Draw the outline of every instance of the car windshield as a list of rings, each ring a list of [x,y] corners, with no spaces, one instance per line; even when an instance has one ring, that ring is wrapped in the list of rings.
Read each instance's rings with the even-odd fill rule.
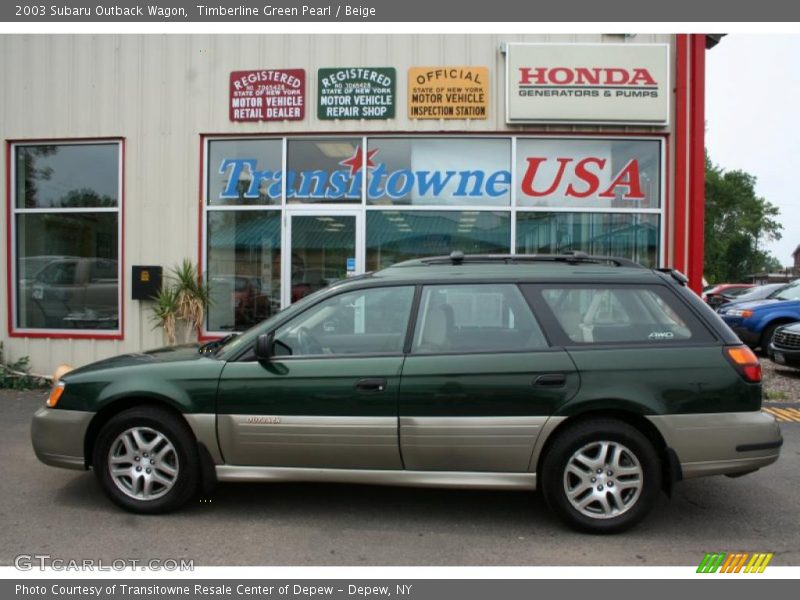
[[[782,300],[800,300],[800,280],[789,285],[784,289],[774,295],[774,299],[775,298]]]
[[[781,284],[770,292],[767,298],[777,298],[778,295],[790,286],[787,284]]]
[[[784,284],[768,284],[747,290],[741,294],[736,296],[736,301],[742,301],[755,300],[773,297],[780,291],[786,287]]]

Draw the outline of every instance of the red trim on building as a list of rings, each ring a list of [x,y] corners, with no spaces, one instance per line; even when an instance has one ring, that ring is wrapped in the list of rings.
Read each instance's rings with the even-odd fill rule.
[[[663,177],[665,177],[664,191],[664,195],[662,199],[662,209],[661,217],[663,220],[663,231],[664,239],[660,246],[664,248],[663,253],[659,257],[659,267],[664,267],[669,265],[669,254],[671,245],[670,228],[670,211],[673,204],[670,194],[672,189],[670,173],[671,159],[670,155],[672,144],[670,138],[666,136],[663,150],[665,154],[664,163],[664,170]]]
[[[119,313],[119,334],[117,339],[124,340],[125,332],[125,283],[126,279],[125,244],[125,209],[126,205],[125,201],[126,191],[126,138],[120,138],[121,144],[121,205],[119,209],[119,217],[121,222],[119,243],[120,251],[119,261],[120,261],[120,284],[119,296],[120,300]]]
[[[197,240],[198,272],[199,277],[202,277],[204,265],[203,258],[203,245],[205,240],[204,223],[204,185],[205,157],[206,137],[210,137],[205,134],[200,134],[199,170],[198,177],[198,236]],[[214,341],[219,339],[223,336],[215,335],[207,335],[204,324],[197,333],[199,342]],[[206,313],[206,323],[208,316]]]
[[[704,136],[705,130],[705,35],[693,34],[691,38],[691,96],[691,102],[689,126],[689,143],[690,159],[689,174],[689,213],[687,271],[691,288],[699,294],[702,290],[702,282],[704,267],[705,156]]]
[[[686,271],[686,258],[685,254],[686,242],[687,186],[686,182],[688,157],[687,141],[688,81],[688,35],[679,33],[676,37],[675,133],[675,181],[673,218],[674,222],[674,234],[672,238],[672,261],[670,266],[681,271]]]
[[[705,114],[705,34],[678,34],[676,38],[676,65],[675,158],[675,192],[673,250],[673,266],[687,274],[690,288],[697,292],[701,292],[704,266],[705,154],[704,142]]]
[[[105,136],[101,137],[53,138],[6,139],[6,186],[7,224],[6,237],[7,259],[7,323],[9,337],[16,338],[79,339],[124,340],[125,265],[124,261],[125,231],[124,213],[125,205],[125,145],[127,140],[123,137]],[[121,185],[119,215],[121,225],[119,242],[120,250],[119,262],[120,266],[120,280],[119,330],[105,334],[80,332],[73,333],[57,331],[21,331],[15,330],[13,307],[16,300],[12,278],[13,249],[11,243],[12,238],[13,202],[11,183],[11,168],[12,162],[11,151],[13,144],[33,144],[47,142],[65,143],[74,142],[96,142],[111,141],[120,142],[121,164]]]

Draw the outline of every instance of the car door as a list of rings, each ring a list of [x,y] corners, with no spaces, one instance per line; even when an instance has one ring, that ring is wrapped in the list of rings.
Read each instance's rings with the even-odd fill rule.
[[[579,379],[573,362],[563,349],[551,347],[517,285],[510,283],[492,284],[425,285],[421,293],[411,351],[404,364],[400,388],[400,442],[405,468],[412,470],[514,472],[528,472],[534,445],[541,429],[550,414],[578,391]]]
[[[398,435],[398,388],[404,356],[403,352],[414,295],[414,287],[408,285],[347,291],[322,300],[278,327],[274,334],[274,356],[269,362],[258,362],[252,354],[225,366],[219,384],[217,425],[220,445],[226,464],[290,467],[381,469],[401,469]]]

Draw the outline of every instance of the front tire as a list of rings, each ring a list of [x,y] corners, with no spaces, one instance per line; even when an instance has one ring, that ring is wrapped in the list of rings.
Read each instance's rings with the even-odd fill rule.
[[[578,530],[593,533],[617,533],[633,527],[651,511],[657,499],[661,482],[661,463],[653,445],[640,431],[624,422],[608,419],[598,419],[580,423],[563,431],[554,441],[543,459],[541,471],[542,491],[547,504],[568,525]]]
[[[154,514],[172,511],[183,505],[197,492],[199,484],[200,461],[194,437],[185,422],[166,410],[150,406],[142,406],[123,411],[112,417],[102,428],[94,445],[93,468],[103,490],[112,501],[128,511],[144,514]]]
[[[762,335],[760,339],[759,345],[762,355],[769,356],[770,344],[777,328],[781,327],[785,323],[773,323],[768,326],[763,330]]]

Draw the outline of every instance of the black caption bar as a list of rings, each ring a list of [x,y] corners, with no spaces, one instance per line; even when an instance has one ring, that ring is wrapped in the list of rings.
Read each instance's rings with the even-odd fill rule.
[[[5,0],[0,7],[0,20],[15,22],[82,22],[95,21],[150,22],[353,22],[363,21],[384,22],[702,22],[785,22],[800,21],[800,3],[783,0],[760,0],[756,3],[745,0],[706,1],[676,0],[644,2],[640,0],[571,0],[555,2],[548,0],[438,0],[354,0],[346,3],[317,0],[155,0],[151,3],[134,0],[103,1],[91,0],[66,0],[58,2],[37,2]]]
[[[136,580],[84,579],[36,579],[0,581],[0,598],[20,600],[86,600],[92,598],[107,600],[378,600],[389,598],[393,600],[484,600],[488,598],[515,600],[562,597],[587,598],[598,600],[646,597],[650,600],[673,600],[677,598],[700,598],[707,594],[732,600],[751,598],[756,595],[789,593],[792,581],[771,579],[717,579],[714,583],[699,577],[692,580],[554,580],[437,580],[433,579],[401,580],[358,579],[350,580],[317,580],[309,579],[287,580],[197,580],[174,579]]]

